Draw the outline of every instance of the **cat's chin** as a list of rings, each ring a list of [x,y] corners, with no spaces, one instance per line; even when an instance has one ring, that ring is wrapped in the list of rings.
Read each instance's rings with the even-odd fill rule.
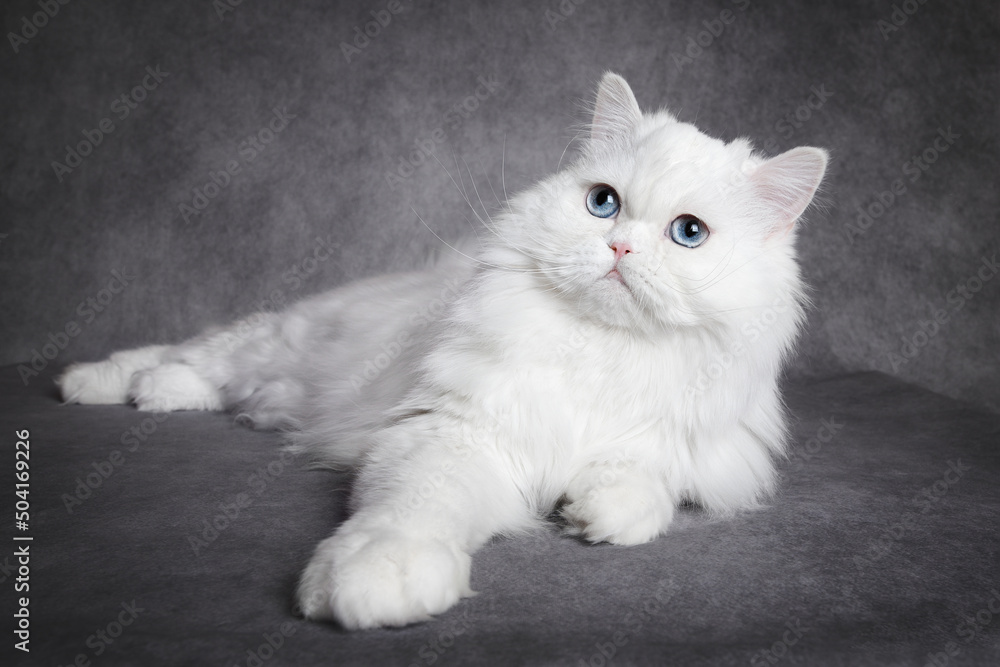
[[[636,296],[632,288],[623,276],[617,270],[613,270],[598,280],[595,286],[598,298],[616,310],[636,305]]]
[[[636,295],[625,277],[613,270],[594,283],[587,297],[582,302],[584,312],[592,318],[614,328],[623,328],[635,331],[644,329],[645,318]]]

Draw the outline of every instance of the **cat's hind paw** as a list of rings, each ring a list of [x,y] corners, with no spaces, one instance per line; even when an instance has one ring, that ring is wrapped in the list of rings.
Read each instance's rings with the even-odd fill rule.
[[[166,363],[150,369],[137,372],[132,377],[128,391],[128,396],[140,411],[165,412],[184,410],[196,410],[217,411],[223,409],[220,393],[212,384],[197,374],[194,368],[189,365],[177,363]]]
[[[401,626],[424,621],[456,604],[461,598],[475,594],[469,589],[470,556],[456,547],[435,539],[418,539],[391,533],[364,535],[356,533],[348,535],[335,535],[321,543],[304,573],[298,589],[298,602],[304,617],[315,620],[335,620],[348,630],[365,629],[386,626]]]
[[[109,359],[100,362],[71,364],[55,381],[65,403],[96,404],[123,404],[127,402],[128,377],[123,377],[123,372],[120,366]]]
[[[128,402],[130,382],[137,371],[158,366],[167,346],[147,346],[147,347],[121,351],[114,353],[107,359],[98,362],[78,363],[68,366],[55,381],[65,403],[98,404],[123,404]]]

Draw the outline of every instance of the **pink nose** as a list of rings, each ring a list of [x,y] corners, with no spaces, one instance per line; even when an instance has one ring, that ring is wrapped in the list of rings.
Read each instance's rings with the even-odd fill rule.
[[[622,241],[611,242],[610,248],[615,252],[615,258],[616,264],[624,255],[634,252],[631,246],[628,242]]]

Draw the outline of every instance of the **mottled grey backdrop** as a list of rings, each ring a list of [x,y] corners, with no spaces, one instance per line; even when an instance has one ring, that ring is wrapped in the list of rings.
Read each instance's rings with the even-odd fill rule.
[[[805,143],[829,148],[834,158],[820,208],[811,211],[801,236],[801,256],[816,302],[792,372],[817,376],[873,368],[1000,411],[1000,281],[991,262],[1000,248],[997,213],[1000,10],[995,2],[761,2],[750,0],[698,2],[349,2],[233,0],[151,3],[16,0],[3,5],[5,43],[0,48],[2,130],[0,241],[0,365],[35,359],[36,366],[99,358],[115,349],[156,341],[179,341],[206,326],[384,270],[412,266],[439,241],[418,221],[417,213],[443,238],[456,239],[476,224],[451,176],[474,177],[484,202],[496,204],[493,190],[517,190],[555,169],[602,71],[617,70],[630,81],[643,107],[665,107],[722,139],[748,135],[771,153]],[[401,170],[400,159],[424,163]]]

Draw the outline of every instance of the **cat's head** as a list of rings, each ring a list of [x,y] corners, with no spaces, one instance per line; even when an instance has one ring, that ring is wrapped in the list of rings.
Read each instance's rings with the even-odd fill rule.
[[[519,255],[523,267],[543,276],[549,287],[564,297],[567,307],[612,326],[651,331],[681,327],[738,326],[746,315],[781,300],[797,302],[802,292],[794,252],[795,222],[810,203],[822,179],[828,159],[825,151],[815,148],[797,148],[767,160],[753,154],[749,142],[740,139],[727,144],[702,133],[665,112],[643,114],[625,80],[610,72],[601,80],[589,133],[578,161],[512,203],[513,213],[498,230],[500,243]]]

